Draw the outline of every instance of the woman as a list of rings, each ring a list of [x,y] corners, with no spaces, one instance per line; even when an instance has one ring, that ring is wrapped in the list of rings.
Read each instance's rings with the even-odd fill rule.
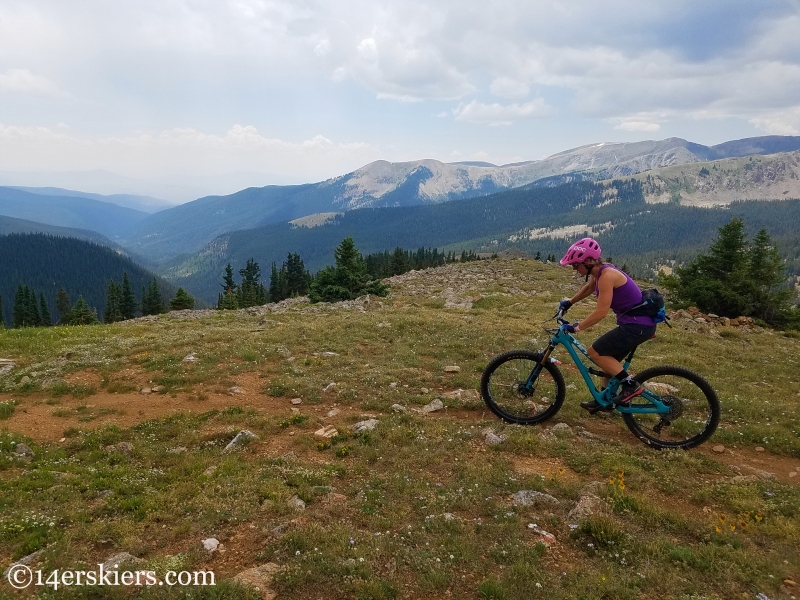
[[[567,332],[576,333],[588,328],[604,319],[611,309],[617,316],[617,327],[597,339],[588,350],[589,358],[607,374],[612,374],[621,384],[619,391],[613,399],[614,405],[628,405],[632,398],[642,393],[643,387],[624,370],[620,361],[643,342],[655,336],[656,324],[651,316],[632,316],[624,313],[642,302],[642,292],[631,278],[611,264],[605,264],[601,258],[601,248],[593,238],[583,238],[573,244],[560,261],[560,265],[569,265],[581,275],[585,277],[586,283],[572,298],[563,300],[559,306],[565,312],[574,304],[594,293],[597,298],[596,309],[582,321],[562,326]],[[611,411],[613,406],[605,407],[594,400],[580,404],[592,414],[600,410]],[[603,384],[609,383],[606,377]]]

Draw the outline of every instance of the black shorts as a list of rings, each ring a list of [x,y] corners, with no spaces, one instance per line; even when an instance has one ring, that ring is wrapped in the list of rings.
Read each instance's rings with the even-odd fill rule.
[[[597,339],[592,345],[593,349],[601,356],[612,356],[620,362],[633,350],[646,341],[655,336],[657,325],[649,326],[645,326],[633,324],[623,324],[608,332]]]

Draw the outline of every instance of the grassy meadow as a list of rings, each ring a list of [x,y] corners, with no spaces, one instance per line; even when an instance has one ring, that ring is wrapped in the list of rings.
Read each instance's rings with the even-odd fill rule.
[[[674,326],[640,349],[631,371],[661,364],[679,364],[703,374],[717,390],[723,407],[720,428],[706,445],[691,451],[655,451],[635,440],[617,414],[590,416],[577,405],[590,397],[563,349],[557,352],[568,387],[565,405],[553,421],[536,427],[506,426],[494,417],[471,390],[477,390],[482,370],[493,355],[514,348],[540,349],[549,338],[540,325],[582,284],[569,270],[528,260],[498,259],[455,265],[395,278],[389,298],[373,299],[364,307],[300,304],[283,310],[222,312],[194,320],[173,315],[118,324],[0,331],[0,357],[15,360],[18,366],[0,377],[0,562],[3,568],[40,549],[34,570],[92,569],[115,553],[129,552],[148,570],[213,570],[218,581],[215,587],[32,587],[22,592],[0,582],[0,598],[259,598],[259,594],[230,580],[240,571],[269,562],[281,566],[270,586],[279,599],[347,599],[440,598],[511,600],[524,598],[711,599],[800,597],[800,335],[772,331]],[[601,508],[581,519],[568,515],[588,491],[602,499]],[[556,501],[516,506],[510,495],[522,490],[542,491]],[[223,449],[241,429],[258,436],[232,452]],[[586,345],[613,325],[610,320],[578,336]],[[352,424],[373,417],[380,421],[375,430],[352,434]],[[340,433],[326,442],[314,438],[314,431],[331,424]],[[213,537],[223,543],[222,551],[206,553],[200,540]],[[21,459],[12,452],[18,442],[28,444],[35,456]],[[419,409],[439,397],[446,408],[427,414]],[[471,309],[444,306],[452,297],[473,301]],[[503,444],[486,444],[484,429],[505,437]],[[587,300],[569,313],[584,317],[592,308]],[[541,436],[560,421],[572,429]],[[291,504],[294,496],[306,503],[302,511]]]

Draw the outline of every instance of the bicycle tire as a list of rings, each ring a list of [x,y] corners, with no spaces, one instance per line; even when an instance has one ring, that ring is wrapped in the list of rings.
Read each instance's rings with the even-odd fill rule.
[[[672,422],[666,425],[666,432],[662,435],[663,428],[658,431],[651,429],[652,433],[646,430],[651,424],[661,422],[661,415],[648,414],[622,413],[623,419],[628,428],[639,440],[656,449],[688,449],[696,447],[710,438],[718,426],[721,410],[716,392],[707,380],[697,373],[681,367],[666,365],[647,369],[636,375],[636,380],[647,389],[657,390],[660,396],[679,403],[670,415]],[[649,402],[641,396],[633,398],[633,406],[650,406]],[[686,439],[679,439],[686,435]]]
[[[481,379],[481,395],[488,408],[496,415],[508,423],[526,425],[538,424],[552,418],[560,409],[564,401],[566,388],[563,377],[557,366],[549,361],[543,364],[544,370],[539,374],[547,373],[546,377],[541,379],[534,391],[520,390],[520,384],[525,381],[535,366],[541,359],[542,353],[525,350],[512,350],[497,356],[486,366]],[[536,390],[545,383],[544,392]],[[541,404],[534,401],[534,393]]]

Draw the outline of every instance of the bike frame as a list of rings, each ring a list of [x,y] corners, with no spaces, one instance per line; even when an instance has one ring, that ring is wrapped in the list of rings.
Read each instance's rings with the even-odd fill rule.
[[[544,364],[558,345],[562,345],[567,351],[581,375],[590,393],[596,401],[604,407],[608,407],[613,405],[611,400],[617,391],[620,383],[616,378],[611,377],[608,386],[603,390],[598,390],[591,377],[602,373],[596,371],[593,373],[580,357],[578,351],[590,361],[587,350],[574,336],[559,328],[552,338],[542,356],[541,362],[534,367],[526,382],[526,388],[532,388],[540,373]],[[649,390],[645,389],[640,396],[648,400],[650,406],[637,405],[633,406],[613,406],[619,413],[639,414],[664,414],[669,413],[670,407],[663,403],[659,395]],[[627,371],[632,359],[633,351],[626,358],[623,364],[623,369]]]

